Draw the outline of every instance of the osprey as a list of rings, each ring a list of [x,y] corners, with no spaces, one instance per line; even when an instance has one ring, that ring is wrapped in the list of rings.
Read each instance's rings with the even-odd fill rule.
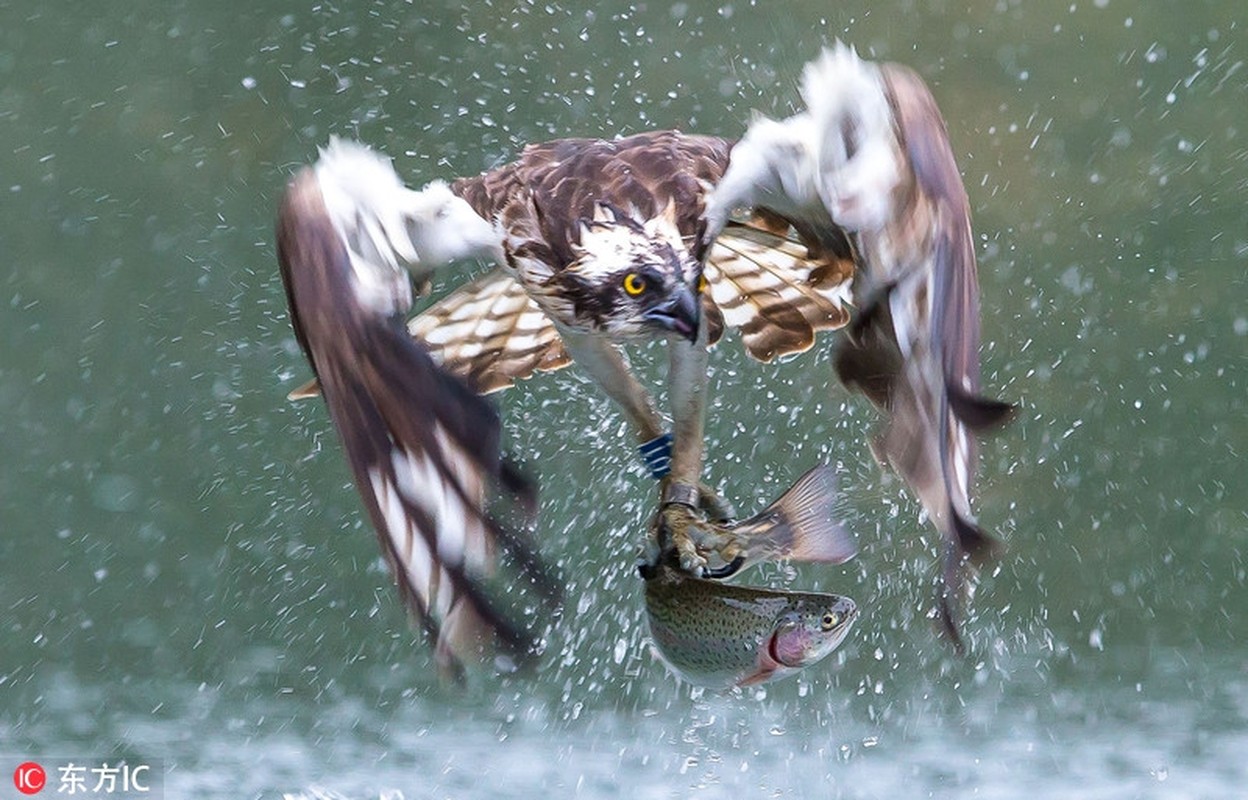
[[[558,587],[525,535],[499,518],[490,498],[510,498],[525,515],[534,509],[534,486],[501,455],[498,415],[482,396],[534,373],[577,363],[629,418],[647,465],[662,484],[659,521],[686,571],[705,574],[715,549],[689,533],[704,517],[725,518],[727,509],[700,480],[708,348],[727,327],[738,328],[747,353],[761,361],[811,348],[817,332],[849,324],[852,292],[865,298],[836,364],[843,382],[864,392],[889,415],[879,452],[906,478],[948,540],[944,620],[956,638],[952,607],[966,554],[983,553],[991,541],[970,521],[969,492],[975,456],[968,431],[1002,422],[1010,407],[978,397],[978,310],[969,211],[938,111],[919,78],[899,66],[868,64],[840,44],[806,67],[801,90],[808,109],[785,120],[755,119],[740,142],[663,130],[615,140],[567,139],[528,146],[515,162],[474,177],[407,189],[386,159],[361,145],[334,140],[288,187],[277,220],[278,255],[297,339],[308,357],[401,594],[437,642],[438,662],[454,668],[492,642],[523,656],[534,640],[484,588],[502,547],[544,597],[555,599]],[[618,346],[631,339],[667,339],[672,434]],[[414,291],[433,271],[462,259],[492,262],[495,270],[463,286],[407,322]]]

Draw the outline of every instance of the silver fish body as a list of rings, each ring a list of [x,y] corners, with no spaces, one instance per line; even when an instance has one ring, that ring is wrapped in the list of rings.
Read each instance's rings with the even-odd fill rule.
[[[836,649],[846,637],[859,613],[856,603],[847,597],[823,593],[782,591],[733,585],[690,577],[678,569],[662,565],[646,583],[645,598],[653,648],[673,673],[691,684],[717,689],[763,683],[791,675],[822,660]]]

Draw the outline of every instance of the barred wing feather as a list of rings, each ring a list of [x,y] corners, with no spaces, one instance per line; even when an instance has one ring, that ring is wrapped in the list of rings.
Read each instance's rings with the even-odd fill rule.
[[[804,352],[813,345],[816,331],[839,329],[848,322],[852,263],[831,263],[827,258],[811,258],[805,246],[787,236],[752,225],[734,223],[725,229],[709,253],[705,273],[711,298],[725,326],[741,329],[744,346],[751,357],[766,362],[780,356]],[[431,356],[447,370],[462,377],[482,393],[496,392],[536,373],[560,369],[572,363],[554,325],[513,277],[497,268],[454,291],[408,321],[408,332],[427,346]]]
[[[782,234],[749,224],[730,223],[716,239],[710,249],[704,274],[708,282],[711,296],[722,315],[725,327],[740,328],[745,349],[756,360],[768,362],[776,357],[804,352],[813,345],[817,331],[842,328],[849,320],[848,304],[853,273],[851,263],[820,281],[819,276],[829,274],[829,260],[811,258],[806,247]]]
[[[521,658],[533,650],[535,638],[491,595],[486,579],[497,567],[498,549],[508,550],[517,566],[548,599],[559,593],[526,537],[499,522],[486,508],[490,493],[511,499],[529,514],[535,506],[535,487],[501,456],[499,419],[493,407],[461,379],[447,372],[387,313],[411,304],[403,282],[389,278],[399,266],[380,262],[374,254],[385,252],[404,258],[393,240],[404,226],[369,225],[371,206],[358,198],[381,196],[381,191],[344,191],[342,183],[370,170],[392,197],[406,202],[396,178],[360,153],[347,154],[366,169],[333,170],[335,151],[328,152],[317,169],[305,169],[291,181],[280,208],[277,228],[278,256],[295,334],[312,366],[359,491],[403,600],[436,642],[439,664],[458,674],[464,661],[482,658],[497,645]]]
[[[554,325],[529,296],[521,284],[501,269],[496,269],[461,287],[410,320],[408,327],[409,333],[428,347],[431,355],[447,370],[464,378],[482,394],[498,391],[537,372],[557,370],[572,363]]]

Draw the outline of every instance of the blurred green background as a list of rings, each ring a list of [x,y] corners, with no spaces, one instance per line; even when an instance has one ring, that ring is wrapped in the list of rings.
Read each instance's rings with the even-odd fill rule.
[[[999,2],[598,4],[591,12],[554,3],[139,3],[0,2],[0,438],[0,755],[161,760],[168,797],[437,797],[628,796],[1229,797],[1248,783],[1248,588],[1248,414],[1248,88],[1242,3]],[[820,458],[839,465],[845,512],[863,552],[845,568],[760,571],[752,580],[849,593],[866,612],[838,655],[794,680],[723,697],[679,688],[647,651],[639,582],[630,567],[653,492],[625,441],[623,419],[573,370],[539,377],[501,396],[509,444],[543,480],[541,540],[570,586],[565,612],[542,622],[550,646],[535,677],[479,679],[467,693],[439,686],[426,647],[397,602],[322,405],[285,403],[284,393],[310,375],[290,331],[274,253],[271,219],[286,178],[334,134],[357,137],[391,154],[409,183],[476,172],[510,159],[525,142],[567,135],[616,136],[659,126],[738,136],[753,112],[790,113],[802,64],[839,36],[867,57],[905,62],[927,79],[945,114],[974,211],[982,292],[985,384],[1024,407],[1018,422],[982,447],[979,521],[1008,541],[1008,555],[981,580],[967,625],[971,655],[957,659],[929,623],[938,539],[901,483],[877,471],[866,444],[875,414],[831,379],[830,339],[798,361],[752,364],[731,341],[713,356],[715,401],[708,420],[710,474],[743,509],[760,507]],[[639,356],[651,381],[664,374],[658,350]]]

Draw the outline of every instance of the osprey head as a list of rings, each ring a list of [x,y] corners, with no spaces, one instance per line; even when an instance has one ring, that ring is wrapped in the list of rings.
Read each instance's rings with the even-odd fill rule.
[[[675,334],[692,342],[697,340],[701,306],[700,295],[701,267],[688,251],[675,224],[674,206],[670,204],[661,214],[643,222],[607,204],[598,203],[593,219],[583,219],[578,222],[579,241],[573,245],[577,258],[563,273],[576,317],[596,329],[621,337]]]

